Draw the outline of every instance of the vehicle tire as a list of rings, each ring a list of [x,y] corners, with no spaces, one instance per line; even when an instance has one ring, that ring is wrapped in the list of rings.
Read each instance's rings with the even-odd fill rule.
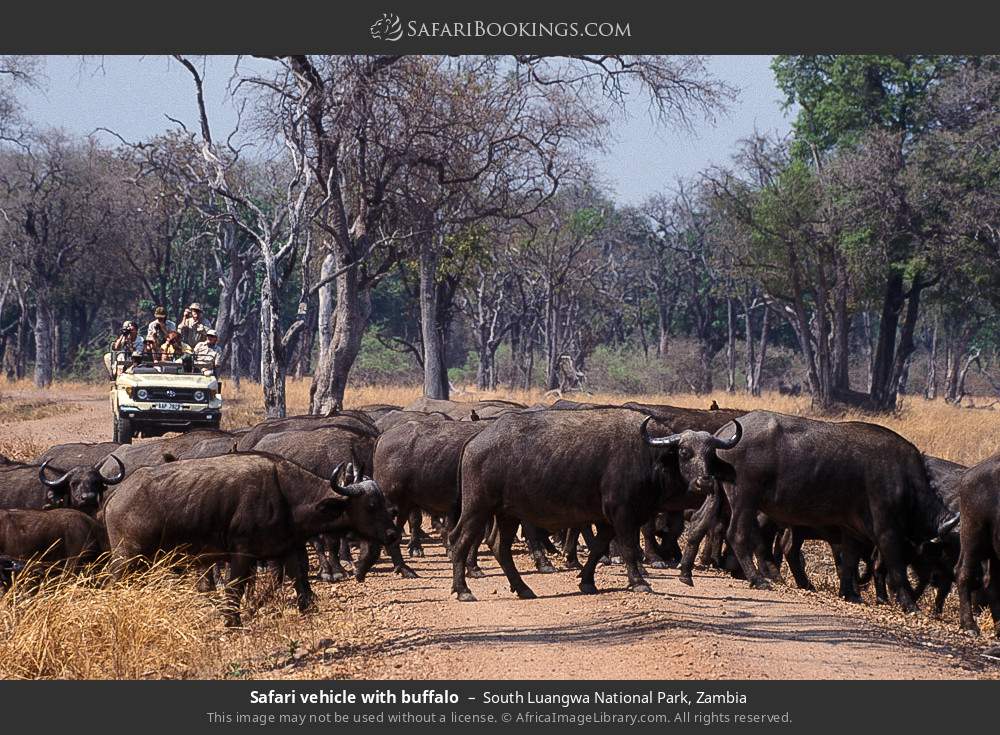
[[[133,429],[131,420],[126,418],[118,418],[115,423],[115,440],[120,444],[131,444],[133,436]]]

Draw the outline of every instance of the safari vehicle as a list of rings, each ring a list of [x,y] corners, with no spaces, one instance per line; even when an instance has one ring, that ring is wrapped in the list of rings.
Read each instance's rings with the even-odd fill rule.
[[[110,397],[113,425],[113,440],[128,445],[134,437],[156,437],[171,432],[185,432],[197,429],[219,428],[222,412],[221,383],[212,368],[204,369],[192,361],[153,361],[147,355],[147,360],[137,364],[124,353],[115,353],[113,357],[111,378],[114,382]]]

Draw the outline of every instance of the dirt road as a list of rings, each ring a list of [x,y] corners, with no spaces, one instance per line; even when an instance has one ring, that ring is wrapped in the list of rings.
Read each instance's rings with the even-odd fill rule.
[[[411,560],[421,578],[399,580],[382,561],[359,592],[384,628],[381,644],[357,654],[366,658],[365,678],[659,678],[935,678],[1000,677],[1000,664],[983,656],[984,642],[972,642],[923,617],[904,616],[892,609],[852,606],[823,593],[808,593],[782,587],[769,591],[750,590],[744,582],[710,572],[696,573],[694,589],[678,583],[676,570],[648,570],[654,594],[642,595],[624,592],[625,578],[621,567],[599,567],[597,581],[601,595],[579,595],[572,571],[545,575],[530,571],[530,559],[522,554],[515,560],[540,599],[522,602],[509,592],[506,581],[487,553],[482,556],[487,578],[469,581],[479,603],[459,603],[450,596],[450,567],[440,545],[428,544],[426,558]],[[106,398],[100,392],[66,396],[66,413],[0,427],[39,444],[109,438]],[[306,662],[294,671],[274,672],[281,676],[323,677],[322,662]],[[321,598],[332,594],[331,588],[316,582]],[[322,611],[313,629],[322,634]]]

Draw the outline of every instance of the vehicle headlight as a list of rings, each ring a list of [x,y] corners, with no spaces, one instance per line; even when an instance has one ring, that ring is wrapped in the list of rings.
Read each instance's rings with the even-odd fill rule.
[[[144,400],[148,399],[149,394],[147,389],[143,388],[139,388],[136,392],[136,395],[139,400]]]
[[[194,400],[199,402],[204,401],[206,396],[204,391],[196,390],[193,395]]]

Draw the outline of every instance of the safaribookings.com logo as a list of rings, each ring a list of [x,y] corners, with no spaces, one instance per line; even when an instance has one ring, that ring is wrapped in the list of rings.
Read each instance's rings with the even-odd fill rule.
[[[375,40],[395,42],[404,37],[413,38],[572,38],[580,37],[599,38],[631,37],[630,23],[620,21],[554,21],[500,22],[474,21],[425,22],[410,20],[404,25],[399,16],[393,13],[383,13],[381,17],[370,26],[371,37]]]

